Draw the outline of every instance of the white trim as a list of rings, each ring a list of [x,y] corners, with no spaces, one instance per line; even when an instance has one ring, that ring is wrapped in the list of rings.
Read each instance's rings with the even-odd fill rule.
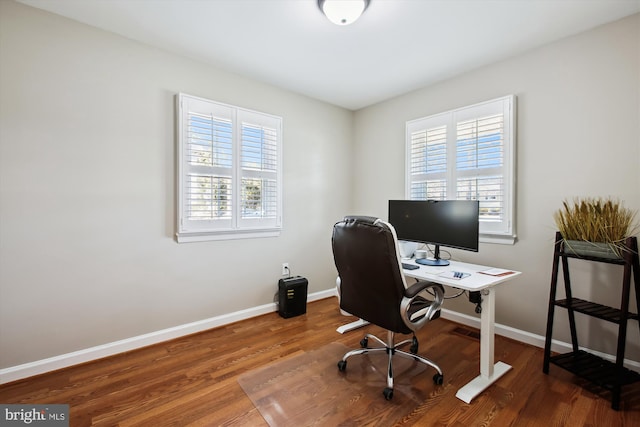
[[[484,243],[514,244],[516,240],[515,208],[516,188],[516,128],[517,124],[516,109],[516,96],[512,94],[483,102],[412,120],[405,122],[405,199],[413,200],[412,183],[416,182],[420,183],[431,180],[444,182],[444,193],[439,196],[431,196],[439,199],[454,200],[459,197],[456,181],[461,178],[486,178],[494,176],[502,176],[504,180],[502,193],[504,197],[503,220],[480,220],[480,241]],[[502,165],[489,168],[475,168],[468,170],[458,170],[456,163],[457,153],[458,127],[462,122],[492,115],[501,115],[503,120],[503,147]],[[447,136],[437,144],[443,145],[446,156],[446,170],[433,171],[421,170],[413,175],[411,167],[414,153],[420,161],[426,159],[426,152],[413,153],[414,133],[425,134],[432,130],[444,128]],[[429,198],[428,190],[424,197]],[[426,140],[420,144],[428,144]]]
[[[495,334],[499,335],[527,344],[540,348],[544,348],[545,344],[545,337],[543,336],[496,323],[495,326]],[[441,311],[441,318],[468,326],[480,329],[480,319],[464,314],[442,308]],[[551,352],[565,353],[572,350],[572,344],[557,340],[552,340]],[[593,350],[580,346],[580,348],[611,362],[615,362],[616,356]],[[635,371],[640,372],[640,362],[627,359],[624,359],[624,366]]]
[[[262,230],[249,230],[245,229],[240,231],[226,233],[222,232],[180,232],[176,233],[176,242],[181,243],[209,241],[226,240],[252,238],[250,239],[260,238],[277,237],[280,235],[281,229]]]
[[[0,370],[0,385],[37,375],[129,351],[218,327],[242,320],[277,311],[277,305],[273,303],[263,305],[178,326],[85,349]],[[496,334],[527,344],[544,349],[545,337],[496,323],[495,328]],[[480,319],[471,316],[446,309],[442,309],[442,318],[471,327],[480,329]],[[307,301],[311,302],[331,297],[336,297],[336,288],[313,293],[308,295]],[[559,352],[566,352],[571,350],[571,344],[552,339],[552,351]],[[640,372],[640,362],[625,359],[624,364],[627,368]],[[615,361],[615,356],[584,348],[590,352],[607,360]]]
[[[511,245],[515,244],[516,239],[516,235],[505,235],[503,236],[495,234],[494,235],[488,234],[480,234],[479,238],[479,242],[484,243],[502,244]]]
[[[0,369],[0,384],[3,384],[37,375],[129,351],[218,327],[242,320],[277,311],[277,303],[271,303],[198,321],[105,344],[73,352],[3,369]],[[316,292],[308,295],[307,301],[310,302],[335,296],[335,289]]]
[[[278,237],[282,228],[283,184],[283,121],[281,117],[270,114],[250,110],[181,93],[175,95],[176,103],[176,170],[177,208],[175,241],[179,243],[269,237]],[[190,114],[205,114],[210,122],[225,121],[232,130],[228,136],[231,152],[231,164],[193,165],[188,160]],[[231,188],[230,209],[231,213],[229,217],[213,219],[191,219],[187,212],[188,206],[188,176],[192,174],[221,177],[230,181]],[[250,171],[242,166],[243,131],[245,124],[273,129],[274,134],[276,170],[254,170]],[[275,215],[266,217],[242,218],[242,180],[249,177],[261,179],[266,178],[275,181]],[[215,146],[213,134],[211,142]]]

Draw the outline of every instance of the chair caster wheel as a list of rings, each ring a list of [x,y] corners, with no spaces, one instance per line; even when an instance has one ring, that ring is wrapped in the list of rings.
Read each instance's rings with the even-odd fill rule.
[[[436,373],[433,377],[433,380],[436,385],[442,385],[444,379],[442,374],[440,374]]]
[[[367,348],[368,344],[368,338],[367,337],[363,338],[360,342],[361,348]]]
[[[413,337],[412,344],[410,348],[410,352],[413,354],[417,354],[418,353],[419,345],[418,341],[416,337]]]
[[[337,366],[340,372],[344,372],[346,370],[347,362],[343,360],[340,360],[337,364]]]
[[[393,396],[393,389],[391,388],[386,388],[383,390],[383,394],[386,400],[391,400]]]

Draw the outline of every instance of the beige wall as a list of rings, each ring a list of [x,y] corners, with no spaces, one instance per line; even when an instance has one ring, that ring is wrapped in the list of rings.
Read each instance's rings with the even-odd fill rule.
[[[518,242],[513,246],[482,244],[479,254],[456,252],[458,259],[522,270],[523,277],[501,288],[497,295],[497,322],[536,334],[544,335],[554,228],[551,215],[565,197],[607,194],[624,200],[627,206],[640,210],[640,65],[640,19],[638,15],[354,113],[247,79],[13,2],[0,1],[0,349],[1,369],[272,302],[282,262],[289,262],[293,272],[309,278],[310,293],[333,288],[335,273],[330,250],[331,225],[346,212],[386,216],[387,199],[404,197],[404,123],[408,120],[512,93],[518,96]],[[183,244],[174,242],[174,94],[180,91],[284,117],[284,230],[280,238]],[[613,305],[618,304],[619,271],[577,265],[574,280],[582,296]],[[581,343],[611,353],[615,343],[615,330],[599,321],[580,319]],[[640,340],[636,323],[630,324],[628,358],[640,361]],[[475,316],[473,306],[461,300],[448,300],[447,308]],[[562,312],[557,316],[556,338],[569,340]]]
[[[309,293],[335,286],[335,270],[330,250],[331,225],[343,215],[349,202],[350,158],[353,112],[255,82],[45,12],[8,1],[0,1],[0,349],[0,369],[273,302],[283,262],[288,262],[293,272],[309,279]],[[284,230],[279,238],[177,244],[174,240],[174,95],[179,91],[284,117]]]
[[[404,127],[406,121],[509,94],[516,94],[518,106],[517,133],[517,220],[518,242],[513,246],[481,244],[479,253],[457,251],[453,255],[464,261],[522,270],[522,278],[504,285],[497,293],[497,322],[539,335],[545,334],[554,231],[553,212],[559,208],[563,199],[572,199],[577,196],[610,196],[621,199],[627,207],[640,210],[640,14],[628,18],[564,40],[421,90],[416,91],[359,111],[355,116],[356,134],[354,150],[354,207],[358,212],[385,217],[387,199],[404,197]],[[576,262],[571,265],[575,295],[619,307],[621,276],[621,269]],[[616,331],[610,324],[578,315],[580,344],[615,355]],[[629,324],[627,357],[640,362],[640,335],[635,321]],[[569,340],[566,311],[558,310],[554,338]],[[447,300],[447,308],[475,316],[472,305],[461,300]]]

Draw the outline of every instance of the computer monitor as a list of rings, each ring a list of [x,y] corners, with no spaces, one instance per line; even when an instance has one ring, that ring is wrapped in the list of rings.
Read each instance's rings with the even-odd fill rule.
[[[468,200],[428,200],[424,201],[402,200],[389,200],[389,223],[395,228],[398,239],[435,245],[434,258],[416,259],[417,263],[425,265],[445,266],[449,264],[448,260],[440,259],[440,246],[443,246],[477,252],[479,237],[479,202]]]

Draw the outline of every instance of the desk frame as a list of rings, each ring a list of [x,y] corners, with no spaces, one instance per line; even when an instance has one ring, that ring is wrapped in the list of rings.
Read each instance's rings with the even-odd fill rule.
[[[403,270],[404,276],[423,281],[430,281],[452,287],[469,291],[480,291],[483,299],[480,323],[480,374],[456,392],[456,397],[468,404],[477,396],[511,369],[510,365],[500,361],[494,362],[495,346],[495,286],[518,276],[521,272],[514,271],[510,274],[502,276],[491,276],[478,272],[489,270],[491,267],[452,261],[449,266],[441,267],[430,267],[419,265],[420,269],[410,270]],[[369,323],[361,319],[339,327],[338,332],[343,333],[363,326]],[[458,280],[444,277],[439,274],[450,271],[456,271],[470,273],[468,277]],[[414,260],[403,260],[403,262],[415,264]]]

